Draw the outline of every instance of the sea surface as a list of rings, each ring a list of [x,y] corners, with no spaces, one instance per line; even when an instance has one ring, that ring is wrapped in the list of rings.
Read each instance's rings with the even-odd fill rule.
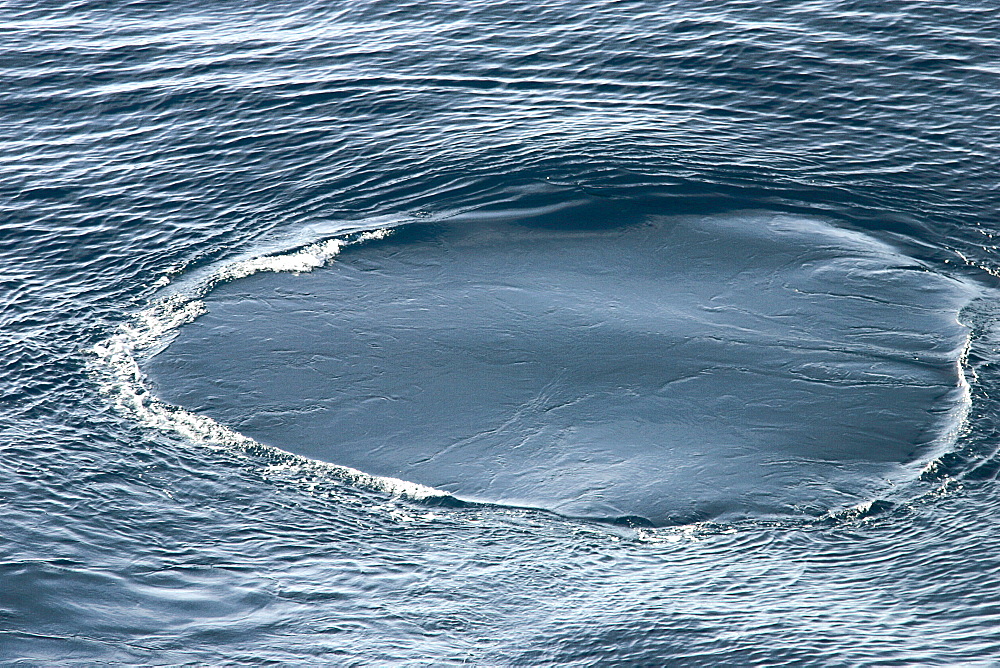
[[[1000,664],[1000,170],[1000,5],[995,1],[441,1],[307,1],[0,2],[0,665],[989,666]]]

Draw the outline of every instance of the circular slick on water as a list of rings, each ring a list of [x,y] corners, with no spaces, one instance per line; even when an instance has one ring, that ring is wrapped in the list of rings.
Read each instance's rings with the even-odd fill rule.
[[[259,274],[219,286],[206,298],[207,314],[181,329],[174,343],[144,365],[160,397],[210,416],[255,439],[304,456],[436,487],[464,499],[545,508],[576,517],[640,516],[656,523],[818,514],[871,499],[891,483],[911,478],[950,443],[969,403],[959,361],[968,337],[956,314],[976,294],[973,287],[935,272],[874,238],[811,219],[747,214],[742,216],[644,219],[607,227],[500,222],[405,226],[384,240],[348,247],[328,266],[306,274]]]

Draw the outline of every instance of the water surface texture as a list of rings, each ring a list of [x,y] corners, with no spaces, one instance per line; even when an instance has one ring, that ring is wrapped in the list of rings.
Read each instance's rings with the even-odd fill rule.
[[[206,304],[208,310],[149,365],[157,396],[214,418],[265,444],[372,473],[422,483],[468,499],[549,508],[565,514],[609,518],[638,515],[654,523],[825,512],[866,502],[910,463],[909,478],[952,443],[968,403],[961,363],[968,332],[956,318],[975,292],[864,236],[800,218],[745,215],[704,219],[642,219],[622,228],[580,230],[571,223],[585,211],[568,210],[559,229],[507,225],[411,226],[385,240],[343,251],[329,269],[302,275],[258,274],[215,290]]]
[[[0,660],[5,665],[996,665],[1000,658],[1000,534],[997,285],[1000,9],[991,1],[456,2],[31,1],[0,4]]]

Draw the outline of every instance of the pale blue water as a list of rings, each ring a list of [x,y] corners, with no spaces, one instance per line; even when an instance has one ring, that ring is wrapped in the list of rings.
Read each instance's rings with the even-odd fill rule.
[[[0,445],[0,663],[7,665],[141,664],[254,665],[994,665],[1000,658],[999,560],[997,283],[1000,8],[995,3],[780,2],[648,3],[0,3]]]

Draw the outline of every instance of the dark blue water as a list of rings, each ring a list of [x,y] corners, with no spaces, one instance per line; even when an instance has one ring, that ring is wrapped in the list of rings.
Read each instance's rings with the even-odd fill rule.
[[[140,664],[531,665],[994,665],[1000,658],[1000,532],[997,283],[1000,5],[978,2],[366,3],[97,2],[0,4],[0,468],[0,661],[6,665]]]

